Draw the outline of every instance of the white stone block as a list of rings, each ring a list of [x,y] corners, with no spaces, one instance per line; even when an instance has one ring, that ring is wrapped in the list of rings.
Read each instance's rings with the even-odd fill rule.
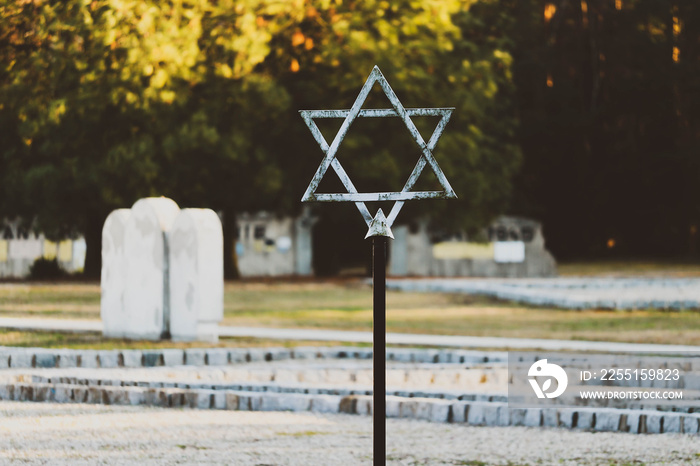
[[[39,368],[56,368],[57,358],[55,352],[51,351],[46,351],[36,350],[35,353],[34,367]]]
[[[126,286],[126,272],[124,246],[126,224],[131,214],[129,209],[117,209],[110,213],[103,226],[102,235],[102,256],[100,313],[103,324],[103,332],[105,336],[115,338],[124,337],[127,326],[127,322],[124,304],[124,294]]]
[[[687,415],[683,417],[682,422],[683,428],[683,432],[687,434],[697,434],[700,430],[700,418],[696,417],[692,415]]]
[[[226,409],[231,410],[238,410],[239,408],[239,399],[238,394],[235,393],[230,391],[229,391],[228,391],[222,393],[225,393],[225,397]]]
[[[170,263],[170,332],[174,340],[188,341],[199,340],[218,341],[218,324],[223,318],[223,236],[221,222],[215,212],[209,209],[182,209],[168,232]]]
[[[275,361],[280,361],[292,359],[292,353],[289,349],[283,348],[268,348],[268,353],[270,360]]]
[[[201,366],[205,365],[206,350],[197,348],[189,348],[184,350],[185,354],[185,365]]]
[[[184,391],[176,389],[168,388],[170,389],[162,390],[167,393],[168,399],[168,406],[171,407],[176,408],[185,406]]]
[[[142,352],[138,350],[122,350],[121,353],[122,363],[124,367],[130,368],[141,367],[143,366],[142,362],[143,356]]]
[[[635,433],[639,433],[640,421],[641,414],[640,411],[634,410],[624,410],[625,419],[621,420],[621,430],[625,432]]]
[[[507,404],[502,404],[498,409],[498,413],[497,426],[508,426],[510,422],[510,410]]]
[[[215,391],[213,395],[213,403],[212,407],[215,409],[226,409],[226,393],[222,391]]]
[[[252,348],[248,350],[247,359],[247,360],[251,362],[264,361],[265,357],[265,351],[261,349],[256,348]]]
[[[117,351],[107,350],[98,351],[98,355],[100,366],[98,367],[105,368],[115,368],[119,367],[119,354]]]
[[[457,402],[452,402],[452,423],[463,423],[467,421],[466,417],[469,407],[469,403],[461,401]]]
[[[540,427],[542,423],[542,410],[538,408],[527,408],[526,411],[525,416],[523,421],[525,426],[532,427]],[[570,418],[573,413],[569,413],[569,420]]]
[[[10,354],[6,352],[2,352],[1,354],[0,352],[0,369],[5,369],[10,367]]]
[[[681,427],[682,418],[680,414],[676,413],[666,413],[663,418],[663,433],[680,433],[682,428]]]
[[[206,361],[207,365],[212,366],[223,366],[228,364],[228,359],[229,355],[228,350],[224,349],[216,348],[206,350]]]
[[[593,428],[595,412],[588,409],[581,409],[576,412],[577,416],[576,428],[581,429],[585,429],[585,430]]]
[[[81,350],[79,354],[80,360],[80,367],[85,368],[96,368],[100,367],[98,360],[98,352],[94,350]]]
[[[126,275],[124,298],[126,325],[124,336],[128,338],[157,340],[167,335],[169,331],[170,310],[169,303],[169,259],[167,234],[180,210],[176,203],[170,199],[162,197],[141,199],[134,204],[126,224],[124,244]]]
[[[228,356],[231,363],[241,363],[246,361],[246,357],[247,353],[245,349],[229,349],[228,352],[229,356]]]
[[[596,422],[593,430],[600,431],[618,431],[620,427],[620,422],[621,414],[619,410],[611,409],[607,409],[605,410],[601,409],[596,412]]]
[[[238,394],[239,404],[238,409],[242,411],[259,411],[263,403],[262,399],[262,395],[254,393],[249,393],[239,392]]]
[[[54,401],[54,396],[55,392],[53,391],[53,387],[45,384],[40,385],[34,385],[34,392],[33,401],[40,402],[49,402]]]
[[[398,402],[398,412],[396,417],[407,418],[416,418],[419,407],[420,401],[415,399],[410,399],[406,400],[402,400]]]
[[[510,425],[517,426],[525,426],[525,420],[527,413],[527,408],[511,408],[510,411]]]
[[[473,425],[485,425],[485,409],[488,404],[486,403],[475,402],[470,404],[467,415],[467,420],[468,424]]]
[[[103,400],[103,387],[88,387],[87,392],[87,397],[86,402],[92,404],[102,404]]]
[[[58,403],[67,403],[72,401],[72,387],[65,385],[57,385],[55,387],[54,400]]]
[[[78,367],[78,353],[75,351],[68,350],[65,350],[57,352],[58,359],[57,363],[57,367],[62,368],[71,368]]]
[[[34,353],[24,350],[17,350],[12,353],[10,359],[10,367],[15,368],[29,368],[33,367],[34,363]]]
[[[77,386],[72,389],[73,396],[72,401],[78,403],[85,403],[87,400],[88,391],[88,387],[84,386]]]
[[[578,422],[578,414],[574,408],[559,408],[558,411],[559,422],[559,426],[570,429],[576,428],[574,421]],[[535,427],[541,425],[533,423],[534,424],[525,424],[531,427]],[[540,413],[540,418],[544,417]],[[529,409],[535,409],[534,407]],[[543,409],[549,409],[548,407]]]
[[[373,400],[371,396],[362,396],[357,399],[356,411],[358,415],[373,415]]]
[[[10,384],[0,384],[0,400],[3,400],[8,401],[13,399],[14,391],[14,385]]]
[[[212,398],[216,391],[210,390],[201,389],[197,390],[193,390],[185,393],[185,397],[189,406],[189,407],[199,409],[210,409],[212,405]]]
[[[542,425],[545,427],[559,427],[559,416],[557,410],[553,408],[546,408],[542,410]]]
[[[128,404],[133,405],[131,406],[141,405],[145,404],[145,394],[143,390],[138,388],[129,388],[127,390],[128,400]]]
[[[494,261],[497,263],[521,263],[525,261],[525,243],[521,241],[496,241],[494,244]]]
[[[430,404],[430,413],[427,419],[433,422],[439,422],[444,423],[449,421],[451,409],[451,403],[446,400],[432,400]]]
[[[325,395],[314,395],[311,401],[311,411],[319,413],[338,413],[340,409],[340,403],[341,397],[337,396]]]
[[[646,423],[646,433],[663,433],[663,414],[647,414]]]
[[[163,358],[163,362],[164,366],[172,366],[183,365],[184,361],[184,351],[179,349],[163,349],[162,352]]]

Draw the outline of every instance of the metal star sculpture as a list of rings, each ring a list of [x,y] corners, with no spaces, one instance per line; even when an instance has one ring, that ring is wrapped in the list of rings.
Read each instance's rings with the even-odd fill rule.
[[[322,161],[302,198],[302,202],[316,201],[321,202],[354,202],[369,228],[367,236],[393,236],[390,229],[405,201],[421,199],[452,199],[457,197],[454,191],[434,158],[432,153],[444,129],[450,118],[454,108],[404,108],[379,68],[375,66],[363,86],[351,109],[347,110],[300,110],[301,115],[325,155]],[[359,117],[400,117],[421,150],[420,158],[401,191],[394,192],[359,193],[336,157],[338,149],[354,120]],[[316,190],[329,167],[333,168],[348,193],[317,194]],[[392,105],[392,109],[361,109],[373,86],[377,81]],[[314,121],[315,118],[344,118],[343,124],[329,146]],[[426,165],[430,166],[444,191],[411,191]],[[411,116],[439,116],[440,119],[427,144],[411,120]],[[373,218],[364,202],[395,201],[388,217],[380,209]]]

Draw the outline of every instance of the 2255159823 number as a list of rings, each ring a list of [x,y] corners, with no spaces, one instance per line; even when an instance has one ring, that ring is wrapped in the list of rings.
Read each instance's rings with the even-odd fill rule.
[[[680,373],[678,369],[623,369],[619,368],[613,369],[604,369],[601,370],[601,375],[600,380],[618,381],[625,380],[670,380],[677,381],[680,377]]]

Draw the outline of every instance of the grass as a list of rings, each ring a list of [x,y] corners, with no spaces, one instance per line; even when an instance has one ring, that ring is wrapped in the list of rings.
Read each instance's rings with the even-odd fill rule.
[[[218,343],[194,342],[150,341],[144,340],[138,341],[119,339],[109,339],[97,334],[48,332],[40,331],[21,331],[5,329],[0,329],[0,346],[60,348],[108,350],[106,349],[136,349],[143,350],[163,348],[178,348],[182,349],[194,347],[199,348],[249,348],[258,347],[262,348],[277,347],[291,348],[301,346],[339,346],[346,345],[348,343],[328,341],[278,340],[250,338],[221,338]],[[371,346],[370,344],[358,343],[351,346]]]
[[[638,261],[606,260],[602,261],[561,263],[557,265],[558,273],[562,276],[599,276],[614,277],[637,276],[659,276],[679,278],[686,277],[700,277],[700,263],[696,262],[671,262],[636,260]]]
[[[100,289],[99,285],[93,284],[60,283],[52,284],[13,284],[0,284],[0,316],[7,317],[42,317],[99,319]]]
[[[388,332],[609,341],[672,344],[697,344],[700,331],[700,311],[669,312],[656,310],[630,311],[567,310],[543,308],[466,295],[427,293],[406,293],[391,291],[387,293],[387,328]],[[225,287],[225,325],[288,328],[308,328],[370,331],[372,327],[372,289],[364,280],[342,280],[305,282],[228,282]],[[95,283],[37,284],[0,284],[0,317],[37,317],[99,319],[100,287]],[[202,343],[142,342],[104,339],[100,336],[41,332],[19,332],[6,330],[0,332],[0,345],[90,348],[142,348],[202,346]],[[306,345],[310,342],[288,342],[248,339],[223,339],[218,346],[277,346]],[[577,271],[586,270],[585,266],[578,266]],[[314,342],[321,345],[333,344],[328,342]]]

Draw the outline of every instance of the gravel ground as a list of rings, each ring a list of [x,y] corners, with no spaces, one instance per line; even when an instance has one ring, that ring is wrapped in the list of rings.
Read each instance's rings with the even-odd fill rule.
[[[73,404],[0,402],[0,464],[220,464],[245,465],[371,465],[371,417],[298,413],[177,410],[173,409]],[[674,434],[648,436],[617,433],[595,433],[513,427],[494,428],[432,423],[391,418],[387,424],[389,465],[576,464],[700,464],[700,444],[697,437]]]

